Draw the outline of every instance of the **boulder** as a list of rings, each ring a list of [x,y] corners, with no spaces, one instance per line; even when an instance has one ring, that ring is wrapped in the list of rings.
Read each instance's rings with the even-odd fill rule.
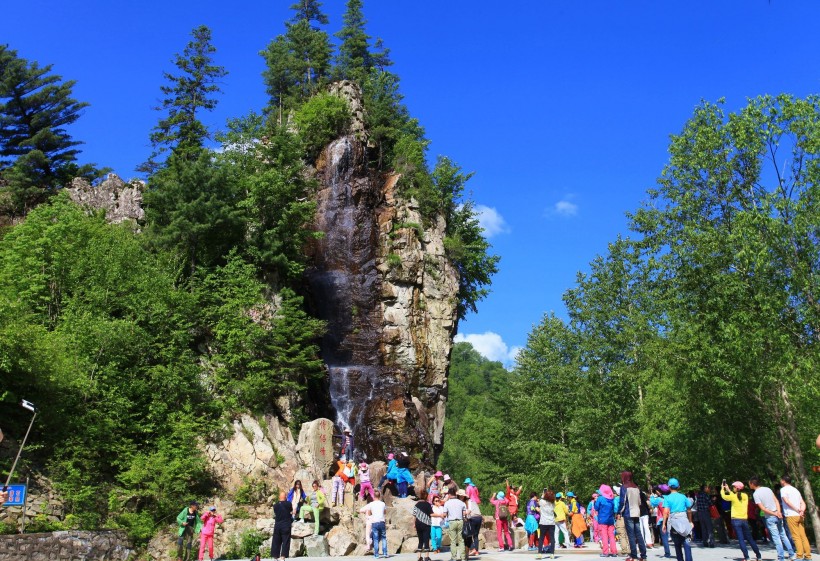
[[[304,540],[301,538],[296,538],[292,537],[290,545],[289,557],[295,557],[304,556]],[[268,555],[270,551],[270,547],[269,546],[267,553]],[[267,555],[263,555],[264,558]]]
[[[405,533],[403,530],[395,529],[389,529],[386,531],[387,537],[387,541],[388,553],[391,555],[397,554],[401,549],[402,544],[405,538]]]
[[[256,520],[256,529],[264,532],[269,534],[273,532],[273,527],[276,519],[270,518],[260,518]]]
[[[326,536],[330,555],[335,557],[338,556],[345,556],[353,552],[356,548],[358,544],[354,535],[347,529],[341,526],[336,526],[329,531]]]
[[[299,438],[296,448],[299,464],[310,473],[314,474],[314,478],[321,479],[329,470],[334,460],[333,437],[334,424],[330,419],[320,418],[303,424],[299,433]]]
[[[415,536],[406,537],[401,546],[401,553],[413,553],[418,550],[419,542],[418,538]]]
[[[307,557],[324,557],[329,556],[329,548],[326,536],[320,535],[312,535],[304,538],[303,542],[304,542],[305,553]]]
[[[291,533],[292,538],[304,538],[313,534],[314,532],[314,525],[311,521],[311,523],[296,521],[298,522],[293,523]]]
[[[515,527],[512,533],[513,542],[515,549],[526,549],[528,545],[528,541],[526,531],[520,527]]]
[[[409,498],[400,499],[395,498],[391,507],[386,510],[386,521],[389,526],[403,531],[406,536],[416,536],[415,523],[415,518],[412,513],[417,500]]]
[[[365,544],[358,544],[354,550],[351,554],[352,556],[361,557],[367,555],[368,551],[372,550]]]

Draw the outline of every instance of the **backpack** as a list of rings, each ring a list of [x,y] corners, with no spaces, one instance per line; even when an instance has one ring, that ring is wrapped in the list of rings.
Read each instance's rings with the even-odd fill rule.
[[[499,509],[499,520],[507,521],[509,519],[510,515],[509,509],[508,509],[507,505],[501,505]]]

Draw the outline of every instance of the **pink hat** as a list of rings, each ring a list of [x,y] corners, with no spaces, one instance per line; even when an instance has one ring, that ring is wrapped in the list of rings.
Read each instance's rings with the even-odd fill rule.
[[[443,476],[442,472],[441,471],[437,471],[434,475],[434,477],[438,478]]]
[[[365,462],[361,462],[359,465],[360,468],[363,469],[368,469],[368,464]]]
[[[388,460],[392,460],[394,459],[394,455],[395,454],[392,453],[388,454],[387,458]]]
[[[738,490],[742,490],[744,489],[744,485],[743,483],[739,481],[736,481],[732,483],[732,486],[736,488]]]
[[[614,499],[614,493],[612,489],[609,485],[603,484],[602,484],[599,489],[600,494],[606,498],[611,500]]]

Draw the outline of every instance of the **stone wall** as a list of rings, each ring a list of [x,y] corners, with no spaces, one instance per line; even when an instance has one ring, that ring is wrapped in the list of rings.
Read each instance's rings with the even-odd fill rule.
[[[127,561],[134,552],[123,531],[100,531],[96,532],[76,531],[63,531],[50,533],[0,536],[0,561],[70,561]]]

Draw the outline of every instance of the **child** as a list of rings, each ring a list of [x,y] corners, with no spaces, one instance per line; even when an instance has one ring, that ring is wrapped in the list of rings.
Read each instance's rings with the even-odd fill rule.
[[[365,493],[369,494],[371,502],[374,498],[373,489],[370,478],[369,467],[366,462],[361,462],[359,465],[359,480],[360,484],[359,497],[360,501],[364,500]]]
[[[201,518],[203,525],[201,531],[201,541],[198,560],[203,561],[205,549],[207,544],[209,551],[209,559],[214,560],[214,544],[213,542],[216,525],[223,523],[223,516],[216,514],[216,507],[211,507]]]

